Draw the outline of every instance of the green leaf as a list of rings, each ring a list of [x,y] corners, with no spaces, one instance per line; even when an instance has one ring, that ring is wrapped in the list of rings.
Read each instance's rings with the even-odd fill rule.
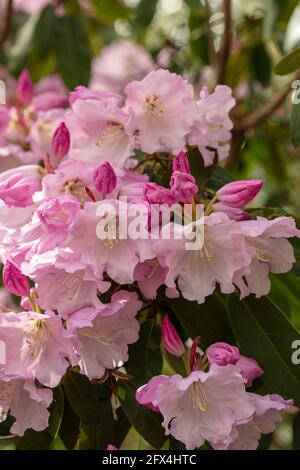
[[[296,104],[293,104],[292,109],[290,124],[290,132],[292,144],[293,144],[296,149],[299,146],[300,142],[300,103]]]
[[[299,329],[300,327],[300,303],[299,292],[300,278],[292,272],[289,273],[278,275],[271,274],[271,290],[269,296],[282,311],[284,311],[294,325]]]
[[[44,9],[41,13],[35,29],[34,34],[33,42],[38,54],[40,58],[44,58],[52,50],[53,44],[53,37],[55,20],[56,18],[52,7],[48,5],[48,7]]]
[[[300,48],[297,48],[292,51],[283,57],[276,65],[274,69],[274,71],[277,75],[281,75],[281,76],[290,74],[300,69]]]
[[[62,76],[67,86],[72,89],[78,85],[87,85],[89,81],[90,77],[91,51],[88,39],[83,27],[81,21],[74,17],[70,16],[66,16],[61,18],[56,18],[54,29],[53,43],[56,56],[58,71]]]
[[[112,408],[110,400],[100,400],[99,406],[100,410],[101,418],[100,422],[97,424],[91,424],[82,422],[80,429],[83,434],[79,441],[79,450],[105,450],[109,444],[113,442],[114,432],[114,421]]]
[[[163,428],[161,424],[162,422],[162,416],[158,413],[153,412],[147,408],[138,404],[135,398],[135,392],[130,385],[122,381],[118,386],[118,395],[123,409],[128,419],[137,431],[150,445],[156,449],[161,449],[167,439]]]
[[[80,420],[66,399],[65,400],[64,412],[59,432],[59,436],[65,447],[70,450],[73,450],[75,447],[78,439],[79,431]]]
[[[217,166],[214,170],[212,175],[208,181],[207,184],[208,187],[215,191],[219,190],[222,186],[231,182],[235,180],[234,179],[232,175],[225,169],[219,166]]]
[[[91,2],[96,12],[98,17],[102,22],[110,24],[115,22],[118,18],[124,18],[128,17],[130,13],[130,9],[121,1],[117,0],[92,0]]]
[[[161,371],[162,365],[160,350],[158,351],[157,338],[155,343],[154,335],[158,333],[153,320],[147,320],[141,325],[140,336],[138,341],[129,347],[129,360],[127,363],[127,373],[133,377],[133,382],[136,387],[142,385],[154,375],[158,375]],[[160,344],[160,337],[159,342]]]
[[[215,294],[208,297],[204,303],[200,304],[186,300],[182,298],[172,300],[172,306],[176,316],[181,324],[188,337],[194,338],[200,335],[201,339],[201,346],[207,347],[211,344],[218,341],[223,341],[232,342],[234,337],[229,324],[226,309],[221,296],[219,297]]]
[[[131,424],[124,412],[124,411],[121,407],[116,410],[116,414],[118,419],[116,423],[115,422],[114,434],[114,438],[112,442],[117,448],[120,448],[127,435],[130,430],[131,426]]]
[[[257,299],[250,297],[240,302],[237,297],[233,295],[229,296],[228,309],[229,318],[231,325],[241,349],[242,354],[255,358],[264,370],[264,373],[261,379],[266,385],[276,393],[283,395],[286,398],[293,398],[298,407],[300,403],[300,367],[292,364],[292,343],[300,338],[299,332],[293,326],[281,310],[268,298]]]
[[[149,26],[152,21],[153,18],[155,13],[158,1],[159,0],[141,0],[138,5],[136,11],[136,17],[135,21],[138,27],[145,27]]]
[[[96,389],[86,376],[74,371],[69,371],[64,377],[63,382],[64,388],[69,404],[80,419],[86,423],[95,424],[99,423],[101,416],[101,411],[99,405],[99,400]]]
[[[205,167],[203,158],[197,147],[191,147],[188,151],[188,157],[192,174],[195,178],[199,189],[206,183],[213,174],[214,170],[215,170],[216,166],[215,164]]]
[[[265,87],[270,85],[271,79],[272,69],[272,65],[271,60],[267,52],[265,45],[261,43],[254,47],[252,51],[250,59],[253,69],[254,75],[257,81],[261,83]]]
[[[29,429],[25,432],[24,436],[19,439],[16,445],[16,450],[47,450],[52,442],[52,438],[50,434],[46,431],[38,432],[31,430],[33,429]]]

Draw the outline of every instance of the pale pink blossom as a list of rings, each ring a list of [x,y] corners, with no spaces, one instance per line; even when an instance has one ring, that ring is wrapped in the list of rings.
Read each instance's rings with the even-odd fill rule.
[[[128,345],[137,341],[139,336],[139,323],[135,317],[142,304],[138,299],[137,294],[124,291],[120,291],[112,295],[111,304],[103,305],[102,309],[90,308],[86,308],[74,313],[67,322],[68,328],[73,334],[76,330],[77,337],[73,340],[74,347],[76,352],[80,357],[80,364],[81,371],[91,379],[102,377],[106,369],[113,369],[121,367],[128,359]]]
[[[48,422],[50,414],[48,408],[52,401],[52,391],[44,388],[37,388],[33,380],[29,380],[25,381],[21,379],[17,379],[9,381],[0,381],[0,422],[5,420],[9,412],[16,420],[10,428],[11,433],[22,437],[26,430],[30,428],[36,431],[41,431],[48,427]]]
[[[244,381],[236,366],[228,365],[224,367],[213,364],[208,372],[195,371],[185,378],[179,375],[175,375],[161,381],[158,380],[154,387],[148,391],[149,401],[153,406],[158,408],[164,418],[163,425],[165,429],[166,435],[171,435],[185,444],[187,449],[192,450],[199,447],[207,440],[212,446],[222,443],[225,448],[232,442],[232,433],[237,426],[248,422],[254,413],[255,407],[245,390]]]
[[[186,144],[185,138],[189,132],[193,123],[195,116],[195,109],[194,94],[192,86],[178,75],[161,69],[149,73],[141,82],[133,81],[125,87],[125,92],[127,96],[126,104],[130,117],[130,119],[126,127],[127,132],[134,138],[135,137],[142,151],[149,153],[153,153],[159,151],[173,151],[184,149]]]
[[[218,85],[213,93],[209,94],[206,88],[202,90],[199,101],[197,103],[197,110],[196,117],[189,138],[189,144],[197,146],[202,156],[206,166],[211,165],[215,159],[220,161],[226,158],[229,154],[230,148],[231,132],[233,124],[229,116],[229,112],[236,105],[230,88],[224,85]]]
[[[51,311],[46,311],[44,314],[29,311],[17,313],[10,312],[0,316],[0,339],[5,343],[6,359],[6,363],[0,366],[0,375],[4,379],[23,378],[26,380],[33,380],[37,379],[41,384],[53,388],[57,386],[70,364],[70,362],[65,358],[69,358],[74,364],[75,358],[70,342],[69,336],[63,326],[60,318]]]
[[[241,355],[239,359],[236,364],[239,368],[242,376],[246,379],[246,387],[250,387],[253,385],[253,381],[257,378],[263,375],[264,372],[255,359],[247,357]]]

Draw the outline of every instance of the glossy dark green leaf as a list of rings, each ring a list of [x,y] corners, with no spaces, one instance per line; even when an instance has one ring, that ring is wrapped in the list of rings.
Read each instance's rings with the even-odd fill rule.
[[[90,77],[91,51],[88,39],[81,21],[75,17],[69,16],[58,18],[56,18],[54,29],[53,43],[57,62],[58,71],[62,76],[67,86],[72,89],[78,85],[87,85]]]
[[[252,50],[251,57],[251,61],[252,67],[254,74],[255,79],[259,82],[264,86],[269,86],[271,81],[272,65],[271,60],[264,44],[260,43]]]
[[[101,411],[99,405],[99,399],[97,395],[96,390],[87,377],[75,371],[70,371],[64,376],[63,383],[66,396],[70,405],[74,411],[81,420],[87,423],[95,424],[99,423],[101,416]]]
[[[120,407],[116,410],[117,422],[115,422],[114,431],[114,438],[112,442],[119,449],[131,428],[131,424],[124,412],[124,410]]]
[[[286,55],[277,63],[274,69],[274,72],[279,75],[287,75],[292,73],[300,69],[300,48],[297,48]]]
[[[293,104],[292,109],[290,124],[290,130],[291,140],[295,148],[299,147],[300,141],[300,103],[296,104]]]
[[[155,13],[158,1],[159,0],[141,0],[138,5],[136,11],[136,22],[137,26],[142,27],[148,26],[151,22]]]
[[[80,420],[69,404],[67,400],[65,400],[64,412],[59,432],[59,436],[64,445],[67,449],[72,450],[75,448],[78,438],[79,434],[79,430]]]
[[[101,416],[100,422],[97,424],[91,424],[82,422],[80,429],[82,434],[79,440],[79,449],[84,450],[105,450],[109,444],[113,442],[114,434],[114,421],[112,408],[110,400],[100,400],[99,405]]]
[[[33,38],[35,48],[40,58],[44,58],[52,49],[53,45],[53,37],[55,21],[55,15],[52,7],[50,5],[42,11],[35,29],[34,34],[34,40]]]
[[[234,337],[229,324],[225,305],[221,299],[215,295],[210,295],[202,305],[195,302],[188,301],[182,298],[172,300],[172,306],[176,315],[188,337],[194,338],[200,335],[201,339],[201,344],[206,348],[211,344],[218,341],[226,341],[230,343],[234,340]]]
[[[228,311],[229,319],[242,353],[247,356],[255,358],[264,370],[264,373],[261,379],[274,393],[280,394],[286,398],[292,398],[298,406],[300,403],[300,370],[299,366],[292,363],[292,343],[296,340],[300,340],[300,334],[281,310],[268,298],[257,299],[251,297],[241,301],[235,295],[229,296],[228,307]]]
[[[153,412],[147,408],[138,404],[135,398],[135,391],[132,386],[123,382],[118,384],[118,395],[123,409],[128,419],[136,430],[150,445],[156,449],[161,449],[166,440],[165,432],[161,424],[162,422],[161,414]]]
[[[230,183],[230,182],[234,181],[234,179],[232,175],[225,169],[223,167],[217,166],[214,170],[212,175],[209,179],[207,183],[207,186],[212,189],[216,191],[226,184]]]

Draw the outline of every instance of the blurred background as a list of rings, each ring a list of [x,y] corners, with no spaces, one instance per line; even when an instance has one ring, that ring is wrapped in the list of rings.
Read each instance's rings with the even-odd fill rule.
[[[232,88],[237,103],[232,113],[235,129],[233,133],[232,151],[224,166],[238,179],[260,178],[265,180],[264,188],[255,202],[256,208],[263,205],[278,208],[300,217],[300,121],[300,116],[292,106],[291,92],[298,87],[296,75],[277,75],[273,68],[286,54],[300,46],[300,3],[296,0],[50,0],[0,0],[0,78],[6,82],[8,101],[10,86],[24,68],[28,69],[34,81],[42,86],[42,79],[49,74],[58,74],[62,79],[61,87],[70,90],[79,85],[88,85],[96,89],[105,89],[121,93],[125,84],[134,79],[140,79],[153,68],[165,68],[182,75],[194,84],[197,94],[205,85],[211,90],[219,83],[226,84]],[[298,416],[293,430],[292,425],[293,417],[288,417],[273,436],[268,436],[261,444],[261,448],[291,448],[294,439],[294,448],[300,449],[300,420]],[[124,448],[146,447],[133,432],[128,435]],[[0,448],[12,448],[13,442],[0,439]],[[296,291],[292,309],[300,307]],[[8,299],[0,299],[4,305]]]

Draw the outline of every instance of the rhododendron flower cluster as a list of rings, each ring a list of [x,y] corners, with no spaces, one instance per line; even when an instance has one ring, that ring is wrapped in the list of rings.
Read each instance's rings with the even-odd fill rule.
[[[0,113],[0,155],[17,157],[22,164],[0,174],[0,257],[4,265],[3,278],[6,289],[20,298],[20,307],[2,307],[0,315],[0,339],[6,346],[6,360],[0,367],[0,419],[4,420],[9,412],[15,419],[11,432],[22,436],[28,427],[38,431],[47,428],[52,392],[72,368],[94,381],[103,381],[121,368],[125,376],[129,345],[137,343],[144,313],[163,296],[170,299],[181,298],[201,304],[217,290],[224,294],[237,293],[241,299],[253,293],[257,298],[269,293],[270,285],[269,274],[290,272],[295,260],[292,246],[288,239],[300,235],[292,217],[252,217],[246,208],[264,184],[260,180],[232,182],[215,191],[201,185],[194,174],[189,158],[191,151],[197,152],[200,164],[215,165],[229,155],[232,124],[229,113],[234,104],[230,88],[220,85],[210,92],[204,88],[198,98],[192,86],[180,76],[165,70],[154,70],[140,80],[126,84],[123,96],[107,91],[78,87],[68,97],[59,80],[53,76],[34,86],[28,72],[24,71],[15,86],[14,97]],[[162,414],[165,433],[184,443],[189,450],[199,447],[207,440],[214,449],[256,448],[260,435],[273,431],[284,410],[292,410],[292,402],[277,395],[259,395],[246,389],[264,372],[255,359],[242,356],[238,348],[221,342],[211,345],[202,356],[195,341],[186,375],[156,375],[137,392],[137,401]],[[185,359],[186,352],[183,342],[166,315],[162,321],[163,348],[170,354]],[[175,216],[166,221],[163,217],[174,203],[177,208],[189,207],[187,220],[180,224]],[[125,217],[131,231],[122,233],[120,221]],[[197,237],[201,233],[201,243],[187,248]],[[168,240],[161,236],[163,231],[170,234]],[[198,216],[198,205],[204,209]]]

